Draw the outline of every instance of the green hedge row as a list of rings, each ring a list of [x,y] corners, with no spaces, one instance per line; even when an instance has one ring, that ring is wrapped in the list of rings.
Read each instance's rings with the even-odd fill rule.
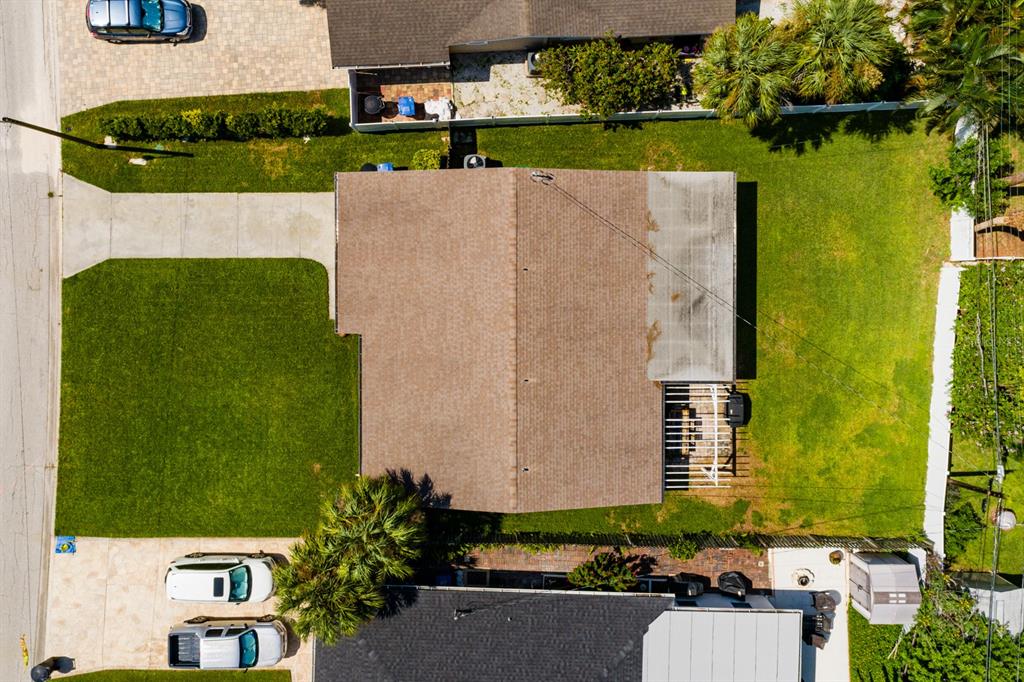
[[[250,112],[229,113],[196,109],[170,114],[117,115],[100,120],[101,131],[117,140],[149,141],[178,139],[201,140],[221,140],[226,139],[242,141],[260,138],[302,137],[319,135],[327,129],[328,113],[322,106],[306,109],[290,109],[279,107],[270,107]]]

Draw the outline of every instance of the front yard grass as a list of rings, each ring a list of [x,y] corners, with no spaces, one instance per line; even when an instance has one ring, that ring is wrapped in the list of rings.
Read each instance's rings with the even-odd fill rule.
[[[939,267],[948,250],[948,217],[928,190],[927,166],[943,160],[947,141],[924,133],[908,114],[788,116],[781,126],[754,137],[742,125],[717,121],[664,122],[611,129],[596,125],[482,129],[477,141],[481,153],[513,166],[641,170],[736,171],[740,183],[756,183],[756,293],[757,345],[756,378],[749,383],[753,413],[745,445],[756,467],[724,490],[668,494],[664,505],[505,517],[505,529],[546,530],[569,527],[588,531],[645,529],[651,532],[744,529],[772,532],[900,536],[919,533],[922,526],[934,314]],[[738,289],[740,304],[753,293],[749,284]],[[740,255],[740,282],[749,266]]]
[[[440,132],[422,132],[385,135],[356,134],[348,125],[348,90],[335,89],[321,91],[274,93],[116,102],[70,115],[62,120],[62,131],[98,143],[105,138],[99,127],[100,119],[117,114],[163,114],[198,108],[231,112],[252,110],[273,105],[295,108],[325,106],[332,118],[327,135],[313,138],[306,142],[298,138],[252,140],[248,142],[214,141],[193,143],[173,141],[160,143],[168,150],[191,152],[194,158],[155,157],[144,166],[128,164],[130,158],[143,156],[139,153],[95,149],[69,141],[62,142],[63,170],[84,181],[112,192],[323,192],[333,190],[333,173],[337,171],[356,171],[365,163],[393,162],[397,166],[407,166],[418,149],[425,148],[442,149],[442,137]],[[130,146],[153,148],[158,143],[124,142]]]
[[[320,497],[352,477],[357,468],[357,346],[354,339],[337,337],[328,314],[327,277],[322,266],[309,260],[109,260],[63,282],[62,395],[56,528],[58,533],[103,536],[294,536],[315,519]]]

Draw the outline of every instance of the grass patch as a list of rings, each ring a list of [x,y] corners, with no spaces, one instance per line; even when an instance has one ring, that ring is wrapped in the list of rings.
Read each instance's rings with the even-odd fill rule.
[[[750,475],[720,493],[669,495],[665,505],[506,517],[505,526],[525,530],[571,525],[581,531],[639,524],[653,531],[667,529],[710,530],[754,528],[767,532],[894,535],[912,534],[922,529],[932,335],[939,266],[948,249],[948,217],[930,193],[925,169],[944,159],[946,140],[930,136],[906,114],[789,117],[777,127],[752,135],[742,125],[717,121],[664,122],[614,128],[592,125],[482,129],[477,133],[480,152],[511,166],[640,170],[732,170],[756,198],[756,286],[741,283],[751,274],[752,259],[740,254],[738,293],[741,309],[756,300],[756,379],[750,382],[752,418],[745,447],[759,465]],[[750,501],[749,513],[739,513],[736,500]],[[751,332],[740,322],[738,334]]]
[[[902,630],[902,625],[873,625],[851,606],[848,606],[848,624],[850,671],[851,682],[895,682],[900,679],[895,662],[888,658]]]
[[[358,170],[362,164],[390,161],[397,166],[408,166],[417,150],[424,148],[440,149],[443,144],[440,132],[422,132],[382,135],[358,134],[349,128],[348,90],[333,89],[320,91],[272,93],[117,102],[73,114],[62,119],[62,131],[96,142],[102,142],[104,136],[99,127],[99,120],[116,114],[173,113],[196,108],[232,112],[247,111],[274,105],[292,108],[325,106],[331,119],[327,135],[310,139],[309,143],[297,138],[274,140],[186,142],[170,141],[162,143],[167,150],[191,152],[194,158],[152,158],[146,166],[131,165],[127,161],[140,153],[99,150],[68,141],[62,143],[63,170],[84,181],[113,192],[294,192],[332,191],[334,172]],[[131,146],[156,147],[155,143],[126,143]]]
[[[319,498],[353,475],[357,467],[357,345],[355,339],[338,337],[328,316],[327,276],[322,266],[309,260],[110,260],[67,279],[63,288],[62,392],[56,529],[58,533],[106,536],[294,536],[316,519]]]
[[[82,682],[277,682],[290,682],[291,676],[290,671],[283,670],[263,671],[256,670],[234,671],[212,671],[136,670],[103,670],[74,676]]]

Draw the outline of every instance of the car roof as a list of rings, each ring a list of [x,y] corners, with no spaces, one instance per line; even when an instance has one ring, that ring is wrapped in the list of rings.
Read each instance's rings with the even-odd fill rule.
[[[89,24],[95,28],[126,27],[142,27],[143,13],[141,0],[90,0],[88,8]]]
[[[182,600],[228,601],[230,582],[227,571],[184,571],[172,571],[167,577],[167,592],[169,597]],[[220,581],[220,595],[215,594],[214,587],[215,579]]]

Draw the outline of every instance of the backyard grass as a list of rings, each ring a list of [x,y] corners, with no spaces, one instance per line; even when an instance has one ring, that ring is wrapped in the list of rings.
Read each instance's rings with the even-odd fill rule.
[[[888,657],[902,631],[902,625],[872,625],[859,613],[852,606],[848,606],[850,675],[851,682],[895,682],[901,678],[897,675],[896,664]]]
[[[664,505],[505,517],[504,527],[519,530],[575,529],[593,531],[640,527],[653,531],[745,529],[793,533],[904,535],[919,533],[922,526],[932,337],[939,266],[948,249],[948,217],[929,192],[926,168],[943,160],[947,141],[924,132],[907,114],[793,117],[775,129],[752,135],[741,125],[711,121],[666,122],[613,129],[592,125],[484,129],[477,132],[480,152],[511,166],[644,170],[737,171],[743,197],[756,192],[756,267],[740,253],[738,297],[741,310],[756,299],[757,343],[755,378],[747,384],[752,398],[752,418],[743,447],[753,456],[754,470],[719,493],[668,494]],[[738,334],[750,334],[750,328],[738,322]]]
[[[82,682],[291,682],[291,672],[284,670],[263,671],[255,670],[233,671],[192,671],[160,670],[156,671],[142,670],[105,670],[77,675],[72,679]]]
[[[357,470],[357,345],[355,339],[338,337],[328,316],[327,276],[322,266],[309,260],[110,260],[67,279],[63,288],[62,391],[56,530],[60,534],[108,536],[295,536],[315,518],[320,499]]]
[[[151,114],[172,113],[196,108],[233,112],[257,109],[270,105],[297,108],[325,105],[332,119],[328,135],[310,139],[308,143],[299,138],[254,140],[247,142],[218,141],[193,143],[170,141],[160,143],[168,150],[191,152],[194,158],[159,157],[150,159],[147,166],[132,165],[127,161],[141,153],[100,150],[69,141],[62,142],[63,170],[73,176],[112,192],[308,192],[333,190],[333,172],[358,170],[362,164],[390,161],[397,166],[407,166],[415,152],[422,148],[442,148],[442,135],[436,132],[371,135],[356,133],[348,126],[348,90],[335,89],[319,91],[257,94],[117,102],[73,114],[62,119],[62,131],[97,143],[104,140],[98,121],[115,114]],[[130,146],[155,147],[156,143],[125,142]]]

